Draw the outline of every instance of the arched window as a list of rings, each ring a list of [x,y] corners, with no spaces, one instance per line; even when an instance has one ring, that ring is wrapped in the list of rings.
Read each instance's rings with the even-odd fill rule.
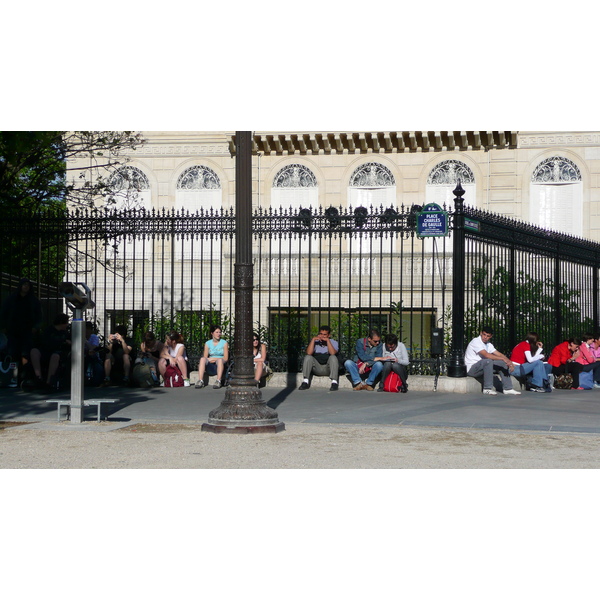
[[[464,199],[467,204],[474,206],[476,199],[476,193],[475,179],[472,170],[464,163],[458,160],[450,159],[438,163],[431,171],[427,179],[426,194],[426,203],[436,203],[441,206],[445,205],[452,205],[454,198],[453,192],[459,180],[463,189],[465,190]]]
[[[216,173],[208,167],[203,165],[195,165],[182,172],[177,182],[175,210],[183,210],[194,213],[202,209],[206,212],[212,209],[218,211],[222,206],[222,191],[220,179]],[[221,251],[221,239],[206,239],[201,245],[199,240],[179,240],[176,244],[176,258],[188,259],[199,256],[198,248],[202,248],[201,257],[205,259],[219,259]]]
[[[296,212],[300,209],[310,209],[314,212],[318,205],[318,184],[314,173],[307,167],[301,164],[289,164],[281,169],[274,178],[271,193],[271,206],[276,209],[282,208]],[[271,243],[273,250],[284,254],[299,255],[306,246],[307,240],[299,237],[293,237],[291,233],[280,239],[273,239]],[[290,268],[297,268],[296,263],[290,262]],[[297,261],[297,258],[290,258],[289,261]],[[313,236],[312,241],[317,240]]]
[[[396,204],[396,185],[395,180],[390,170],[382,164],[374,162],[369,162],[358,167],[352,174],[349,181],[348,200],[349,204],[353,207],[363,206],[364,207],[377,207],[381,206],[388,207]]]
[[[541,162],[532,173],[530,185],[530,221],[538,226],[578,236],[583,235],[583,186],[580,170],[573,162],[566,158],[559,156],[553,156]]]
[[[108,186],[110,191],[108,197],[114,201],[114,208],[118,210],[132,208],[146,208],[148,211],[151,207],[151,197],[150,184],[147,177],[139,168],[131,166],[122,166],[113,173],[109,180]]]
[[[318,187],[316,178],[312,171],[306,166],[299,164],[290,164],[280,170],[276,175],[273,181],[271,199],[271,206],[274,208],[316,208],[318,205]]]
[[[115,211],[143,208],[147,210],[151,210],[151,190],[148,178],[139,168],[127,165],[118,168],[111,176],[108,183],[108,197],[110,202],[109,207]],[[109,258],[124,259],[144,259],[144,243],[140,240],[122,239],[107,249]]]

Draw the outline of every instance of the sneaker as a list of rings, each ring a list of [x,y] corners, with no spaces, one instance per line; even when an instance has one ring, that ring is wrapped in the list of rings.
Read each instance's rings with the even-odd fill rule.
[[[375,388],[370,385],[366,384],[363,387],[364,390],[367,391],[373,391],[374,389]]]
[[[360,383],[354,384],[353,389],[355,391],[360,391],[364,389],[364,383],[363,385],[361,381]]]
[[[570,389],[575,390],[584,390],[584,388],[582,387],[576,387],[578,388],[573,387]]]
[[[220,380],[216,380],[215,384],[213,385],[213,389],[220,389],[222,386],[222,384]]]
[[[13,377],[9,383],[8,386],[10,388],[14,388],[18,387],[18,383],[16,378]]]
[[[331,384],[329,392],[330,391],[338,391],[339,385],[337,382],[335,382]]]
[[[195,385],[195,389],[200,389],[206,386],[203,379],[199,379],[196,383]]]
[[[595,382],[593,386],[593,389],[600,389],[600,384],[599,384]]]
[[[106,379],[98,386],[101,387],[108,387],[110,384],[110,379]]]
[[[483,394],[490,395],[497,395],[497,393],[495,389],[483,389]]]
[[[502,392],[506,395],[521,395],[521,392],[518,391],[513,389],[507,389]]]
[[[122,380],[123,384],[128,385],[130,380],[128,376],[124,376]]]
[[[184,387],[190,387],[190,380],[188,379],[184,379]]]
[[[308,382],[304,382],[304,380],[299,387],[298,389],[301,390],[305,390],[309,389],[310,385]]]
[[[377,392],[383,392],[385,391],[384,388],[380,387],[378,387],[377,390]]]
[[[544,388],[535,386],[536,387],[531,387],[533,388],[529,391],[532,391],[540,393],[545,393],[546,391]]]

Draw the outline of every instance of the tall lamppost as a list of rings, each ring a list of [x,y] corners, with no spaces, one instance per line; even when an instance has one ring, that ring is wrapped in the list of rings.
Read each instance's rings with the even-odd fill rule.
[[[252,250],[252,137],[251,132],[236,132],[236,155],[235,159],[236,187],[236,260],[234,268],[235,310],[235,345],[236,353],[232,379],[229,386],[225,388],[225,397],[220,406],[209,413],[208,423],[202,424],[202,430],[218,433],[276,433],[285,429],[285,425],[278,420],[277,412],[266,405],[254,379],[254,363],[252,350],[253,332],[253,273]]]

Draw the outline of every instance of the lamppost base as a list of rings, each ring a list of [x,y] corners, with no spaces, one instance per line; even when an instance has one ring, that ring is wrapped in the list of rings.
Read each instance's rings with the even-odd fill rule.
[[[285,429],[285,425],[278,420],[277,412],[266,405],[262,398],[261,392],[253,385],[232,385],[226,389],[225,398],[219,407],[209,413],[208,423],[202,425],[201,430],[216,433],[277,433]]]

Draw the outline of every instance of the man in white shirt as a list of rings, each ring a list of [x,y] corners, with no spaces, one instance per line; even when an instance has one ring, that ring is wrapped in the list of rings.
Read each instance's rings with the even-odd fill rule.
[[[514,365],[510,359],[495,349],[491,342],[493,331],[490,327],[483,327],[479,336],[473,339],[469,344],[466,350],[464,358],[468,376],[475,377],[483,376],[483,394],[496,395],[497,393],[493,386],[494,373],[498,373],[501,379],[504,394],[520,395],[520,392],[513,389],[512,381],[510,375],[514,369]]]

